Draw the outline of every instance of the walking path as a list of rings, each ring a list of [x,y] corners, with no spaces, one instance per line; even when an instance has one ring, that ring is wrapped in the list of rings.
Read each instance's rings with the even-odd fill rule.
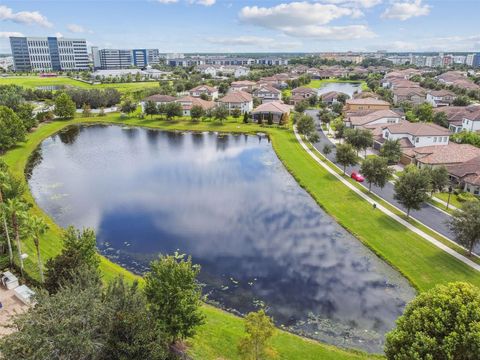
[[[353,185],[332,169],[317,157],[317,155],[311,151],[297,132],[295,126],[294,129],[295,135],[300,144],[314,160],[339,180],[346,186],[372,205],[376,203],[376,208],[392,218],[410,230],[419,235],[429,242],[476,270],[480,272],[480,265],[474,262],[450,248],[426,233],[406,221],[385,207],[380,204],[378,204],[371,198]]]

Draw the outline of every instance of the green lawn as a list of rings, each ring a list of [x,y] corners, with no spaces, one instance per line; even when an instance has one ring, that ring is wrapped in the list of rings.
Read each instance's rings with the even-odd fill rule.
[[[91,85],[87,83],[66,77],[43,78],[38,76],[13,76],[11,77],[0,77],[0,85],[14,84],[30,88],[36,88],[42,86],[69,86],[85,88],[115,88],[124,93],[132,91],[144,89],[147,87],[155,87],[160,85],[157,81],[147,82],[141,82],[106,84]]]
[[[360,80],[345,80],[337,79],[333,78],[335,79],[323,79],[311,80],[310,83],[305,85],[306,87],[315,88],[319,89],[322,85],[330,83],[361,83],[362,85],[362,91],[364,88],[363,84],[367,85],[364,81]]]
[[[450,197],[450,204],[458,208],[461,208],[463,204],[458,198],[458,196],[452,192],[452,193]],[[434,196],[446,202],[448,201],[448,192],[444,192],[440,193],[435,193]]]
[[[216,122],[193,122],[189,120],[168,121],[157,119],[139,119],[135,117],[122,121],[117,113],[101,118],[79,118],[69,121],[56,121],[42,126],[36,131],[28,136],[27,141],[8,152],[3,158],[17,176],[22,177],[29,155],[44,139],[70,124],[99,122],[122,124],[172,130],[213,131],[255,133],[260,131],[269,133],[276,153],[301,186],[305,188],[320,205],[343,226],[380,256],[405,275],[416,288],[422,291],[441,283],[464,280],[480,286],[480,275],[471,268],[442,251],[408,230],[394,220],[379,211],[374,211],[370,205],[336,179],[310,157],[301,147],[290,129],[271,127],[261,127],[255,124],[243,124],[241,120],[229,119],[223,124]],[[199,333],[191,342],[191,351],[195,359],[236,359],[236,345],[242,333],[242,319],[205,305],[207,324],[201,327]],[[279,331],[273,341],[280,359],[357,359],[373,358],[364,354],[344,352],[326,345],[310,341]],[[41,242],[43,258],[48,258],[58,253],[61,247],[60,230],[51,219],[47,218],[51,229]],[[101,265],[105,278],[109,279],[121,273],[127,278],[134,279],[133,275],[120,267],[103,258]],[[29,273],[36,277],[34,249],[32,242],[28,240],[24,245],[30,255],[26,262],[26,267]],[[26,199],[33,204],[32,212],[48,217],[35,204],[29,192]]]

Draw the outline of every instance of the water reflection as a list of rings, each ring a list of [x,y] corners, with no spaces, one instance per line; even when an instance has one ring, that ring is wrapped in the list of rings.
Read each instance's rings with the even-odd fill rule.
[[[352,98],[354,93],[357,92],[361,92],[361,84],[359,83],[337,82],[330,82],[322,84],[318,91],[319,95],[332,91],[341,92],[346,94],[351,98]]]
[[[393,327],[394,322],[414,293],[403,278],[375,256],[325,214],[283,168],[267,139],[255,136],[156,132],[136,128],[133,138],[129,130],[113,127],[85,127],[68,147],[55,136],[44,141],[41,147],[43,159],[34,169],[29,183],[33,194],[40,205],[61,225],[92,226],[98,231],[98,246],[104,254],[125,267],[140,273],[147,269],[148,262],[160,253],[171,253],[176,250],[190,254],[202,267],[200,279],[205,285],[204,291],[209,300],[237,313],[245,313],[264,303],[277,323],[297,332],[335,344],[381,352],[384,333]]]

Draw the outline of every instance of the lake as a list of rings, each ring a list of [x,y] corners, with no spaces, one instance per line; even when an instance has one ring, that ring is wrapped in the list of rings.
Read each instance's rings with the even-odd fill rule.
[[[318,90],[318,94],[320,95],[331,91],[341,92],[346,94],[351,98],[352,98],[354,93],[356,92],[360,92],[362,91],[360,83],[338,82],[326,82],[322,84]]]
[[[28,184],[38,204],[61,226],[92,227],[97,231],[98,246],[102,254],[126,268],[140,274],[148,270],[148,262],[160,255],[177,251],[188,254],[202,267],[200,278],[207,301],[237,314],[244,314],[264,305],[277,324],[291,331],[333,344],[381,353],[385,333],[394,326],[394,322],[415,293],[406,280],[353,237],[324,212],[283,167],[267,138],[249,135],[221,135],[214,133],[179,133],[133,128],[94,125],[86,127],[73,126],[43,141],[35,155]]]

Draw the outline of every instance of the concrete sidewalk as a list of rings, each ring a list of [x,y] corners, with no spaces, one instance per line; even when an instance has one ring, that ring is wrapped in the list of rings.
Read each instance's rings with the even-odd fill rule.
[[[300,144],[314,160],[339,180],[346,186],[362,198],[371,204],[376,204],[378,210],[381,211],[395,220],[410,230],[419,235],[427,241],[461,261],[475,270],[480,271],[480,265],[474,262],[450,248],[418,228],[412,225],[385,207],[375,201],[357,188],[336,172],[318,158],[316,154],[311,151],[297,132],[295,126],[294,128],[295,135]]]

